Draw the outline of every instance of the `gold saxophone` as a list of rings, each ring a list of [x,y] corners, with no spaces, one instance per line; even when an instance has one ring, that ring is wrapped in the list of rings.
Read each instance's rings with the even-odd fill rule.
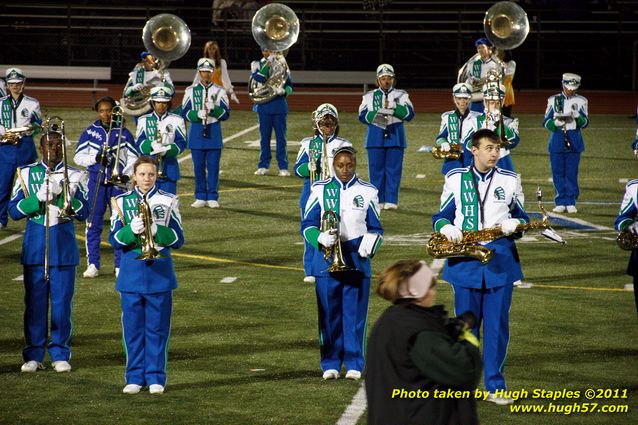
[[[432,150],[432,154],[435,159],[459,159],[462,153],[463,147],[461,144],[450,144],[450,151],[443,151],[440,146],[434,146]]]
[[[428,254],[435,258],[464,257],[472,257],[478,259],[485,265],[490,261],[494,254],[494,250],[489,249],[479,244],[479,242],[490,242],[501,238],[506,237],[500,226],[497,226],[476,231],[464,231],[461,242],[455,243],[448,241],[445,236],[437,232],[433,233],[426,247]],[[533,230],[542,230],[542,235],[561,244],[565,244],[564,240],[550,227],[547,213],[542,204],[542,196],[540,188],[537,188],[537,196],[540,209],[542,213],[542,220],[523,224],[519,224],[516,228],[516,232],[523,232]]]
[[[20,138],[31,133],[36,129],[41,127],[36,124],[31,124],[26,126],[6,129],[4,137],[0,140],[0,144],[14,145],[19,143]]]
[[[638,249],[638,235],[633,233],[628,230],[624,230],[618,234],[616,241],[619,247],[624,250],[629,250]]]
[[[343,259],[339,228],[339,220],[337,214],[331,210],[326,210],[323,215],[320,228],[321,232],[332,231],[336,231],[337,239],[335,243],[332,247],[323,247],[325,261],[329,261],[332,257],[332,263],[328,269],[324,270],[330,273],[337,272],[342,272],[356,270],[348,266]]]
[[[139,198],[138,207],[138,215],[143,221],[145,226],[144,230],[140,235],[141,255],[135,258],[138,260],[151,260],[164,257],[156,248],[152,233],[152,226],[153,222],[150,207],[146,198],[146,193],[143,197]]]

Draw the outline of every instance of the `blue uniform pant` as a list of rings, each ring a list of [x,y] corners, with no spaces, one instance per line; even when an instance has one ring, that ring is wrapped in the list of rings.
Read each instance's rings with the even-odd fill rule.
[[[76,266],[50,266],[50,284],[45,283],[44,274],[44,265],[32,266],[23,265],[25,296],[24,331],[26,344],[23,350],[23,358],[25,362],[32,361],[43,362],[45,355],[45,349],[47,347],[51,362],[60,361],[68,361],[71,356],[70,348],[72,336],[72,325],[71,318],[73,294],[74,296]],[[49,342],[48,333],[49,299],[50,303],[51,329]]]
[[[172,291],[148,294],[128,292],[121,292],[122,323],[124,347],[126,356],[126,383],[147,386],[154,384],[165,386],[166,382],[166,371],[172,311]]]
[[[302,239],[304,244],[303,265],[305,276],[312,276],[312,266],[311,268],[314,252],[314,248],[303,236]],[[305,201],[307,201],[308,195],[304,201],[302,196],[301,218],[303,220],[305,204]]]
[[[288,170],[288,162],[286,144],[286,133],[287,123],[286,125],[287,114],[273,114],[259,113],[260,137],[260,155],[258,168],[269,168],[272,157],[270,142],[273,128],[275,132],[276,144],[276,159],[280,170]]]
[[[205,150],[195,149],[190,149],[194,167],[195,187],[195,199],[207,201],[210,200],[218,200],[218,193],[219,173],[221,153],[221,149],[209,149]]]
[[[86,237],[87,263],[94,264],[99,270],[101,266],[100,244],[104,221],[104,215],[108,207],[111,212],[111,198],[125,192],[117,186],[103,184],[104,180],[104,176],[102,175],[95,206],[91,214],[91,227],[86,227],[85,233]],[[88,199],[90,203],[90,208],[93,208],[92,204],[94,199],[97,182],[98,173],[89,173],[89,186]],[[114,266],[119,269],[121,254],[121,249],[114,249]]]
[[[164,179],[157,179],[155,186],[159,189],[172,194],[177,194],[177,189],[176,191],[177,184],[177,183],[178,182]]]
[[[454,292],[455,314],[459,315],[467,311],[471,311],[477,316],[477,323],[472,332],[478,337],[481,324],[483,321],[483,344],[484,378],[486,390],[493,392],[499,389],[506,389],[505,379],[503,375],[504,364],[506,357],[509,340],[509,312],[512,298],[513,284],[489,289],[485,288],[481,289],[467,288],[453,285]]]
[[[399,189],[402,173],[402,165],[404,153],[404,148],[398,147],[390,148],[367,148],[368,156],[369,177],[371,182],[378,190],[379,203],[389,203],[398,204]]]
[[[555,204],[560,206],[575,205],[579,195],[578,178],[579,163],[581,154],[576,152],[556,153],[551,152],[550,155],[550,162],[554,187],[555,193]]]
[[[0,162],[0,223],[2,226],[6,226],[8,221],[8,205],[11,195],[13,184],[13,180],[16,174],[17,164],[14,163]]]
[[[350,273],[344,272],[335,274],[331,277],[316,277],[316,292],[318,307],[320,337],[321,367],[323,371],[334,369],[340,371],[342,363],[346,370],[363,371],[365,351],[364,353],[370,285],[370,278],[364,277],[359,273]]]

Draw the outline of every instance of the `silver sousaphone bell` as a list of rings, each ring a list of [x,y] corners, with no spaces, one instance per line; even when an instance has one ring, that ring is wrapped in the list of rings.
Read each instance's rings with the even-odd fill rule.
[[[496,48],[504,50],[511,50],[521,45],[525,40],[529,32],[529,22],[525,11],[518,5],[510,1],[503,1],[495,4],[486,11],[484,22],[484,31],[487,37]]]

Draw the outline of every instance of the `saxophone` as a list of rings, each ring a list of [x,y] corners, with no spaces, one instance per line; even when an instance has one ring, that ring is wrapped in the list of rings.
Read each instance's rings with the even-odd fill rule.
[[[482,264],[486,264],[490,261],[494,254],[494,250],[489,249],[479,244],[481,242],[490,242],[507,236],[503,232],[500,226],[497,226],[476,231],[464,231],[461,242],[455,243],[448,241],[446,237],[437,232],[433,233],[426,247],[428,254],[435,258],[464,257],[472,257],[480,260]],[[516,233],[534,230],[541,230],[542,235],[558,243],[565,244],[564,240],[550,227],[547,212],[542,205],[542,194],[539,186],[537,190],[537,197],[542,215],[542,220],[528,223],[520,224],[516,227]]]
[[[432,150],[432,154],[435,159],[459,159],[462,153],[463,147],[461,144],[450,144],[450,151],[443,151],[440,146],[434,146]]]

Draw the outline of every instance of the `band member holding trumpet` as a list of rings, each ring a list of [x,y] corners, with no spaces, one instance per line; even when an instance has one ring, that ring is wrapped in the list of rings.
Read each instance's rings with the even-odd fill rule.
[[[116,281],[116,289],[121,295],[123,338],[127,361],[126,366],[126,385],[122,392],[129,394],[139,393],[142,387],[148,386],[150,394],[162,394],[166,383],[167,349],[169,340],[172,309],[172,292],[178,286],[170,251],[181,247],[184,241],[178,197],[160,189],[155,185],[157,180],[157,162],[149,157],[140,157],[135,161],[133,178],[136,188],[114,198],[109,241],[115,249],[122,249],[121,272]]]
[[[79,263],[79,254],[72,218],[83,222],[89,215],[85,172],[70,167],[63,161],[65,154],[64,135],[54,128],[50,128],[40,137],[40,150],[43,160],[17,169],[18,175],[9,206],[9,212],[13,220],[27,219],[21,259],[24,271],[25,301],[24,327],[26,344],[23,350],[24,363],[21,368],[22,372],[34,372],[44,368],[43,363],[47,349],[55,372],[70,372],[70,366],[72,330],[71,315],[75,283],[76,267]],[[50,333],[48,325],[49,310],[51,318]]]
[[[473,87],[473,95],[470,110],[481,113],[484,109],[483,100],[483,92],[482,88],[486,81],[486,76],[490,70],[495,70],[501,73],[502,63],[493,54],[493,45],[487,38],[481,37],[475,41],[477,53],[468,60],[460,70],[457,82],[465,82],[469,84]]]
[[[152,155],[158,160],[157,187],[169,193],[176,194],[178,181],[180,177],[179,165],[176,158],[186,147],[185,133],[186,134],[184,119],[179,115],[168,112],[173,95],[173,91],[166,87],[154,87],[151,91],[150,103],[153,109],[151,113],[141,116],[137,124],[136,139],[136,145],[138,152],[142,155]]]
[[[589,125],[588,110],[588,102],[586,98],[576,94],[576,90],[580,87],[581,79],[580,75],[565,72],[562,76],[562,92],[549,97],[543,122],[543,126],[551,132],[548,147],[555,194],[555,202],[556,206],[552,211],[559,212],[577,213],[576,202],[579,195],[578,174],[580,158],[584,148],[584,143],[581,130]]]
[[[195,201],[191,206],[197,208],[207,207],[218,208],[218,191],[220,162],[223,145],[221,122],[227,120],[230,115],[229,101],[225,90],[211,81],[215,68],[213,59],[205,58],[199,58],[197,68],[201,80],[197,83],[187,88],[182,103],[182,116],[191,123],[188,136],[188,147],[191,151],[194,169],[195,181]]]
[[[94,108],[98,116],[97,120],[83,131],[77,143],[74,158],[75,163],[86,168],[89,173],[89,183],[90,216],[87,220],[86,233],[87,268],[82,276],[86,278],[98,277],[101,266],[100,255],[100,247],[104,213],[110,206],[110,198],[123,192],[132,172],[132,166],[137,157],[137,152],[133,135],[123,125],[123,115],[117,106],[113,98],[106,96],[97,101]],[[114,265],[116,275],[119,270],[121,251],[117,249],[114,253]]]
[[[311,270],[316,279],[316,292],[318,308],[320,335],[321,365],[324,380],[338,379],[343,364],[347,379],[360,379],[364,364],[364,350],[371,275],[371,259],[381,246],[383,231],[379,218],[379,208],[376,187],[356,177],[356,160],[354,147],[342,146],[334,152],[333,164],[335,176],[313,184],[301,225],[301,234],[314,247]]]
[[[407,92],[395,88],[396,82],[394,68],[388,64],[382,64],[377,67],[376,74],[377,89],[364,94],[359,110],[359,120],[367,126],[365,146],[368,154],[369,175],[371,182],[379,191],[379,201],[382,208],[387,209],[397,209],[404,151],[407,145],[403,122],[413,120],[415,113]]]
[[[499,158],[500,138],[493,130],[481,129],[472,136],[472,152],[474,159],[472,166],[453,170],[446,174],[440,209],[432,218],[434,230],[440,233],[453,243],[459,243],[463,238],[463,232],[472,232],[498,226],[506,237],[491,241],[484,246],[495,251],[493,258],[485,264],[473,257],[454,257],[447,259],[442,278],[451,283],[454,289],[455,309],[457,313],[472,311],[478,319],[474,332],[478,338],[480,326],[483,320],[483,334],[484,380],[487,391],[491,393],[488,400],[500,404],[512,404],[512,399],[497,397],[494,392],[506,388],[503,370],[509,338],[508,316],[511,303],[513,283],[522,278],[521,265],[514,241],[514,234],[518,225],[530,221],[519,201],[519,187],[517,174],[496,167]]]
[[[633,239],[631,246],[631,254],[627,270],[627,274],[633,277],[634,294],[637,311],[638,311],[638,221],[636,221],[638,218],[638,179],[634,179],[627,183],[623,200],[621,205],[619,214],[615,221],[615,229],[622,234],[627,233],[627,237]]]
[[[12,67],[7,69],[5,73],[8,90],[8,94],[0,99],[0,229],[6,227],[8,222],[7,206],[11,197],[11,191],[16,168],[35,162],[38,157],[33,139],[39,132],[41,121],[40,103],[34,98],[24,95],[23,91],[26,79],[26,75],[21,69]]]
[[[440,130],[435,142],[436,148],[436,157],[440,156],[444,158],[441,171],[444,175],[453,169],[463,167],[463,143],[462,135],[465,134],[463,130],[469,126],[468,122],[480,114],[476,112],[470,111],[468,107],[472,94],[472,87],[466,83],[458,83],[452,88],[453,100],[456,107],[453,111],[444,112],[441,116],[441,121]],[[453,153],[457,150],[458,154]]]
[[[351,142],[339,137],[338,110],[331,104],[325,103],[318,106],[312,114],[314,136],[305,138],[301,142],[294,170],[296,176],[304,179],[299,205],[302,219],[304,215],[304,209],[310,194],[310,185],[319,180],[326,180],[334,176],[334,170],[332,166],[334,157],[333,152],[337,149],[344,146],[352,146]],[[304,254],[303,261],[305,274],[304,283],[314,283],[315,279],[311,271],[311,266],[313,254],[313,249],[311,244],[304,240]]]

